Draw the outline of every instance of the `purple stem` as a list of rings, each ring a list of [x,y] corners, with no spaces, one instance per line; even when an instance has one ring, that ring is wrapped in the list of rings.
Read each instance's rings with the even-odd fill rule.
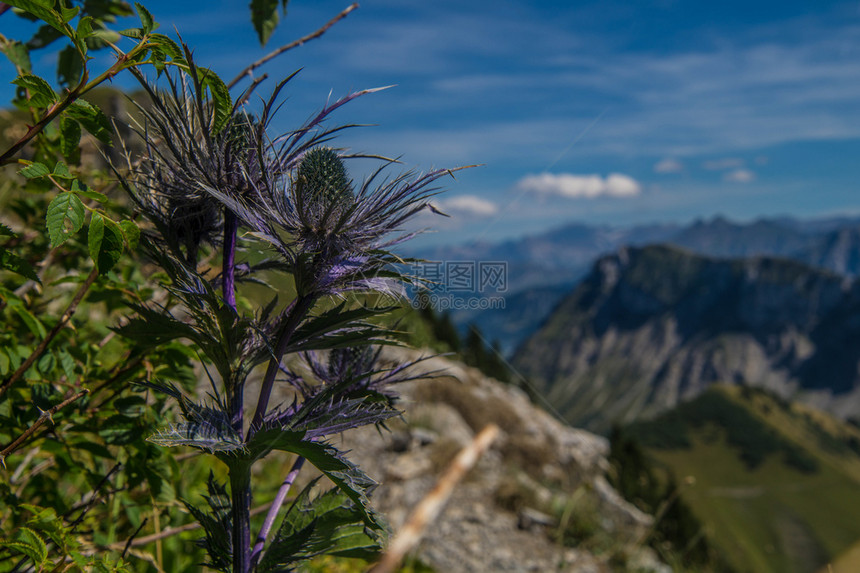
[[[225,208],[224,221],[224,237],[223,248],[222,281],[223,298],[226,304],[234,310],[236,309],[235,277],[235,257],[238,229],[238,217],[230,210]],[[231,421],[233,428],[239,435],[243,435],[243,411],[244,407],[243,392],[243,384],[235,384],[230,394],[230,405]]]
[[[313,307],[316,300],[316,296],[300,296],[294,302],[277,343],[274,354],[268,365],[262,384],[256,410],[249,429],[249,435],[252,435],[262,427],[272,390],[275,378],[280,369],[280,362],[285,352],[293,334],[307,314]]]
[[[235,214],[228,209],[225,209],[224,228],[224,252],[222,268],[223,286],[223,296],[226,303],[235,310],[236,306],[235,283],[235,256],[238,226],[238,220]]]
[[[302,468],[305,460],[303,457],[299,456],[295,461],[290,471],[281,485],[269,510],[256,540],[251,556],[251,566],[255,567],[262,553],[264,545],[276,518],[280,508],[283,504],[292,485]]]
[[[251,499],[250,476],[250,464],[237,464],[230,467],[231,500],[232,504],[232,551],[233,573],[249,573],[251,569],[250,534],[250,513]]]

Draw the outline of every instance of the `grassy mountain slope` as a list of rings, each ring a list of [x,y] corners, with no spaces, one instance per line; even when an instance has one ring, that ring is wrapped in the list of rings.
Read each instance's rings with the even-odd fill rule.
[[[680,495],[705,525],[705,534],[738,571],[763,572],[813,572],[841,558],[860,539],[860,520],[856,519],[860,501],[860,430],[800,404],[790,404],[765,392],[734,386],[714,386],[691,402],[685,403],[653,420],[632,425],[626,430],[637,437],[660,466],[673,474],[678,483],[687,483]]]

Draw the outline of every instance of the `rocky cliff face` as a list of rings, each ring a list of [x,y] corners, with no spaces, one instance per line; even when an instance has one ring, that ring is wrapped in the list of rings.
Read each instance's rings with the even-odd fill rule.
[[[479,371],[439,357],[421,364],[424,368],[441,371],[435,378],[399,386],[403,397],[404,419],[388,425],[392,431],[379,433],[372,427],[349,432],[343,439],[352,459],[380,483],[372,499],[396,532],[416,504],[428,493],[453,456],[489,422],[501,427],[503,435],[458,486],[440,517],[430,525],[417,553],[420,560],[441,572],[540,572],[669,571],[639,544],[653,520],[622,499],[606,482],[608,444],[604,438],[565,425],[530,403],[523,392],[484,377]],[[417,357],[411,350],[391,349],[397,360]],[[558,543],[560,533],[567,537],[567,544]],[[599,557],[589,550],[600,547]]]
[[[627,248],[599,260],[588,277],[556,309],[541,329],[517,351],[513,363],[569,421],[603,432],[613,423],[648,417],[696,395],[712,383],[744,383],[768,388],[783,396],[805,400],[843,417],[860,414],[860,287],[848,279],[787,260],[767,258],[725,260],[702,257],[670,246]]]

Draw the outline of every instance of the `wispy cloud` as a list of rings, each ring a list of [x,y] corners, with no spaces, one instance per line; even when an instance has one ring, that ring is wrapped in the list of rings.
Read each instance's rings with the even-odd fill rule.
[[[724,174],[723,179],[725,181],[735,183],[749,183],[755,180],[756,176],[754,172],[748,169],[735,169]]]
[[[641,194],[641,185],[634,179],[626,175],[614,173],[604,178],[598,175],[587,175],[542,173],[537,175],[529,175],[521,179],[517,184],[518,190],[544,195],[554,195],[569,198],[595,198],[603,196],[616,197],[631,197]]]
[[[498,213],[499,207],[493,202],[474,195],[461,195],[441,200],[436,202],[438,208],[447,213],[455,215],[460,214],[468,216],[481,217],[487,217]]]
[[[680,161],[672,158],[665,158],[654,165],[653,170],[657,173],[678,173],[683,171],[684,167]]]

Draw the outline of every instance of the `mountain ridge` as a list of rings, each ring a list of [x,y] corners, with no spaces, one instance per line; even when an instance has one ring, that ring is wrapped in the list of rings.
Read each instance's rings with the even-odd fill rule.
[[[514,354],[513,365],[573,423],[604,433],[613,421],[627,422],[654,415],[702,392],[704,388],[717,382],[763,386],[786,398],[799,398],[844,418],[860,414],[860,282],[787,259],[768,257],[733,259],[704,257],[671,245],[624,248],[595,262],[591,273],[556,307],[543,324]]]

